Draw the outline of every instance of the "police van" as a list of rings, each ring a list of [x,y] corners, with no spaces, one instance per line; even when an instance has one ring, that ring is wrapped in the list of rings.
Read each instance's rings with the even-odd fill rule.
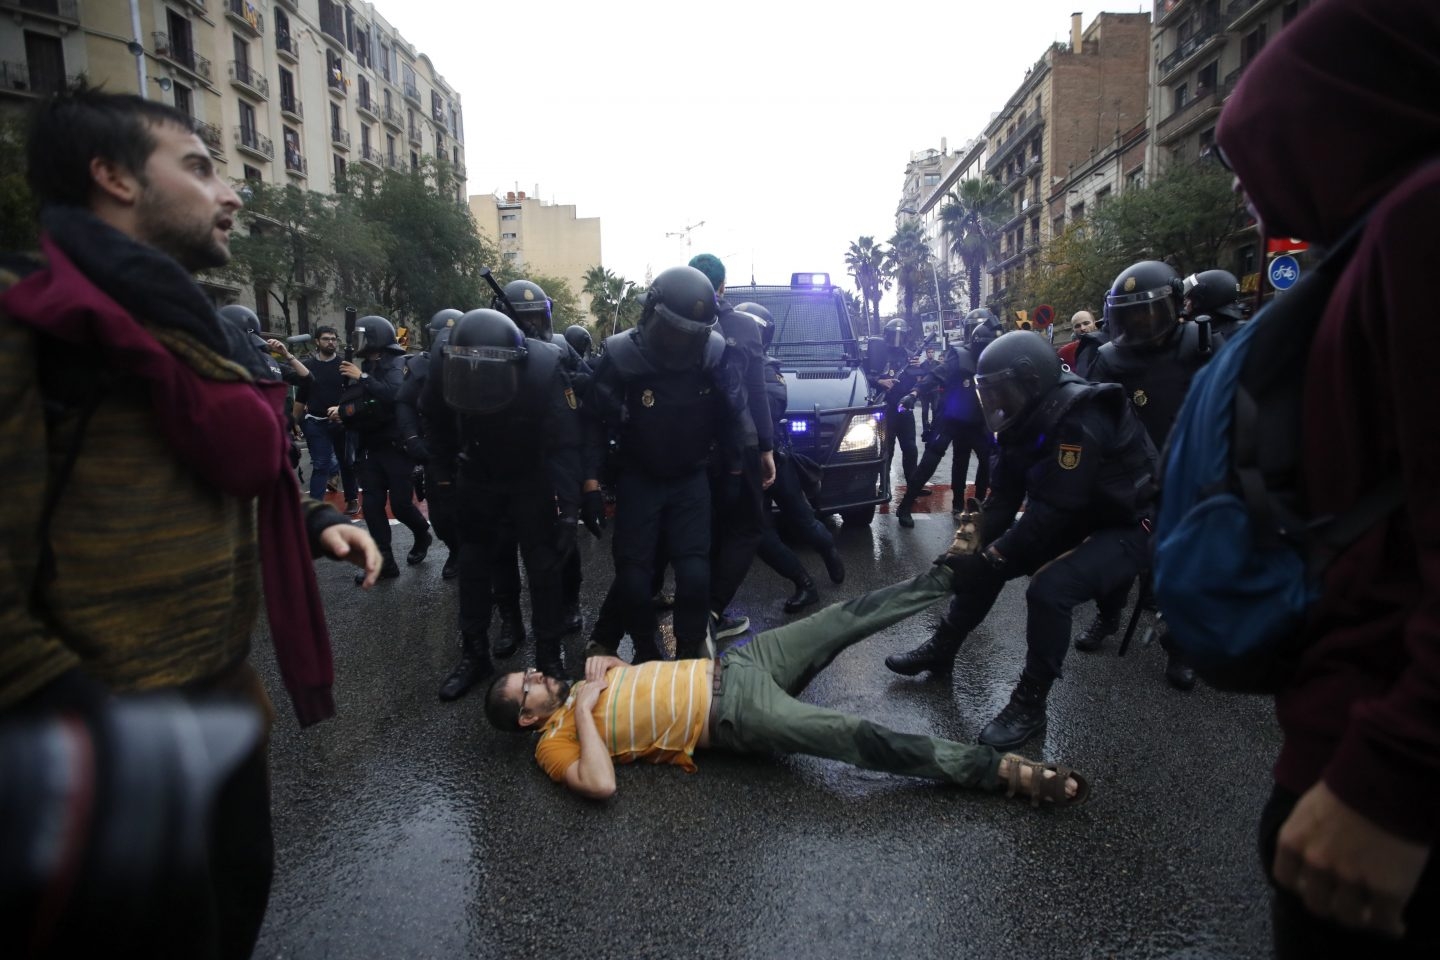
[[[819,463],[822,473],[818,513],[839,515],[846,524],[870,524],[878,505],[887,501],[891,493],[883,458],[883,405],[868,403],[869,384],[865,375],[866,345],[855,335],[841,289],[831,284],[828,273],[796,273],[788,286],[726,286],[725,297],[733,305],[754,301],[771,311],[776,327],[769,355],[780,362],[788,393],[787,415],[781,423],[792,449]]]

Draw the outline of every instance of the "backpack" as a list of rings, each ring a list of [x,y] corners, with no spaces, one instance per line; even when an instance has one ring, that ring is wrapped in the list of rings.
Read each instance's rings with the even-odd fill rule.
[[[1175,424],[1163,459],[1162,496],[1154,537],[1153,580],[1156,598],[1172,639],[1207,683],[1221,690],[1269,693],[1292,671],[1302,649],[1301,630],[1308,610],[1320,596],[1322,577],[1333,558],[1402,503],[1400,476],[1390,477],[1341,515],[1318,517],[1308,515],[1301,493],[1304,372],[1318,321],[1362,231],[1363,217],[1309,274],[1266,306],[1197,374]]]

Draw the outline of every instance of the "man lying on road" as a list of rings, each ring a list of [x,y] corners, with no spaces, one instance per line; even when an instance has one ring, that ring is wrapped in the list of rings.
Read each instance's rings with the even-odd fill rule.
[[[1038,763],[982,746],[893,731],[868,720],[797,701],[803,688],[844,649],[885,627],[919,612],[952,591],[954,573],[939,563],[913,579],[829,607],[805,619],[763,633],[747,645],[729,650],[718,658],[651,662],[635,666],[613,657],[592,657],[586,663],[586,679],[574,685],[532,669],[496,677],[486,695],[486,713],[494,727],[510,731],[539,730],[536,759],[552,779],[587,797],[604,800],[616,792],[614,762],[674,763],[693,773],[695,748],[712,747],[743,753],[802,753],[839,760],[864,768],[933,779],[979,789],[1007,788],[1007,793],[1064,806],[1078,805],[1089,796],[1086,779],[1065,767]]]

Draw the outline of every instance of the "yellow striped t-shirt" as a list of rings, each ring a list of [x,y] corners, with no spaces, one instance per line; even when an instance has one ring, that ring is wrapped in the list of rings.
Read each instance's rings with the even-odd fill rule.
[[[636,666],[613,667],[607,674],[608,686],[599,698],[592,713],[598,732],[616,762],[627,763],[640,759],[653,763],[676,763],[690,773],[696,769],[692,756],[707,718],[712,697],[706,659],[671,661],[652,661]],[[563,782],[566,769],[580,759],[580,745],[574,719],[575,696],[583,686],[583,681],[574,685],[567,700],[545,724],[536,751],[537,762],[554,781]]]

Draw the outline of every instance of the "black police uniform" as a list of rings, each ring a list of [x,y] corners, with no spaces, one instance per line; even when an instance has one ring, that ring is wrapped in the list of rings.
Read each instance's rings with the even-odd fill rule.
[[[667,556],[675,574],[674,626],[678,657],[703,656],[706,649],[710,568],[710,489],[707,470],[714,447],[726,443],[743,447],[746,398],[733,366],[721,363],[726,344],[718,332],[710,332],[697,366],[678,371],[664,368],[649,355],[641,329],[632,329],[606,339],[604,353],[594,368],[588,432],[589,462],[599,462],[611,428],[619,435],[613,544],[615,577],[591,639],[603,645],[612,634],[606,622],[618,617],[634,641],[636,661],[661,657],[652,602],[657,550]]]
[[[903,526],[913,526],[909,513],[918,493],[933,476],[948,448],[952,448],[951,483],[955,509],[960,510],[965,500],[970,457],[973,452],[977,462],[975,485],[976,496],[983,499],[990,483],[990,463],[994,450],[993,438],[986,428],[974,383],[976,364],[982,344],[951,347],[940,366],[917,387],[921,396],[938,396],[939,411],[925,448],[924,454],[909,481],[906,494],[897,508],[897,518]]]
[[[956,563],[956,593],[934,636],[917,650],[886,659],[891,669],[909,676],[926,669],[947,674],[962,640],[983,621],[1007,581],[1029,575],[1027,591],[1026,662],[1012,704],[1023,702],[1041,711],[1051,683],[1060,677],[1070,640],[1072,608],[1130,581],[1142,566],[1148,539],[1146,527],[1152,503],[1157,453],[1118,386],[1090,384],[1067,372],[1021,425],[1002,434],[982,518],[981,543],[992,546],[1004,562],[988,560],[983,550]],[[981,740],[1001,750],[1019,746],[1004,739],[1006,711],[981,734]],[[1025,512],[1013,520],[1023,503]]]
[[[405,357],[401,386],[397,394],[396,407],[397,427],[406,452],[414,462],[424,466],[425,494],[429,507],[429,517],[436,536],[447,546],[448,554],[442,574],[448,580],[458,575],[459,539],[455,484],[455,462],[438,459],[427,440],[433,429],[420,407],[430,373],[432,359],[430,351]],[[438,345],[442,350],[449,337],[450,327],[437,334],[432,350]]]
[[[767,527],[760,454],[773,452],[773,429],[765,383],[765,355],[760,330],[753,318],[735,310],[722,296],[718,302],[717,327],[726,344],[721,363],[732,369],[728,377],[741,383],[748,417],[742,449],[724,449],[712,462],[712,537],[710,571],[710,610],[719,617],[733,599],[752,564]]]
[[[560,574],[563,563],[573,551],[581,482],[581,432],[574,392],[564,371],[561,350],[547,341],[525,339],[527,353],[515,399],[494,414],[454,413],[445,402],[443,344],[434,347],[421,407],[433,428],[428,442],[435,460],[458,463],[457,494],[460,550],[459,621],[464,656],[488,659],[488,632],[491,619],[493,571],[504,526],[514,529],[529,577],[537,667],[550,677],[563,676]]]
[[[502,527],[492,583],[494,600],[501,622],[496,651],[508,650],[524,640],[526,635],[520,599],[522,584],[519,563],[519,538],[513,525],[507,522]],[[583,620],[579,608],[579,595],[583,580],[580,555],[577,550],[570,552],[561,569],[561,595],[564,606],[563,623],[566,634],[583,629]],[[552,333],[549,340],[561,351],[561,363],[571,386],[573,396],[581,403],[588,392],[591,373],[588,365],[563,334]],[[587,466],[582,466],[582,480],[595,478],[596,472]]]
[[[920,367],[910,364],[910,356],[904,347],[890,346],[887,350],[885,369],[880,374],[869,376],[872,388],[882,391],[884,400],[884,421],[886,425],[886,467],[888,471],[897,443],[902,451],[902,466],[908,487],[917,467],[918,454],[915,419],[909,395],[914,391],[921,375]],[[883,379],[894,379],[894,385],[887,390],[877,382]]]
[[[362,508],[368,531],[386,559],[382,576],[398,576],[391,551],[391,532],[386,507],[388,498],[390,513],[413,532],[415,545],[410,555],[422,558],[430,540],[427,521],[414,504],[413,464],[404,447],[396,417],[396,398],[403,383],[403,363],[400,355],[387,349],[361,363],[363,377],[345,389],[340,405],[342,419],[354,435],[356,455],[356,475],[363,493]]]
[[[1104,329],[1081,334],[1076,338],[1077,342],[1073,372],[1084,379],[1095,379],[1091,374],[1091,369],[1095,364],[1100,348],[1111,341],[1109,335]]]
[[[819,601],[819,596],[814,583],[800,559],[782,538],[782,532],[792,540],[810,545],[821,555],[833,583],[843,583],[845,569],[830,533],[816,517],[814,509],[806,496],[793,461],[788,438],[779,424],[788,408],[788,389],[781,371],[780,361],[771,359],[766,362],[765,384],[771,419],[774,425],[776,477],[767,494],[767,502],[773,505],[777,513],[777,524],[767,524],[756,555],[777,573],[794,583],[796,590],[783,606],[787,613],[794,613]]]

